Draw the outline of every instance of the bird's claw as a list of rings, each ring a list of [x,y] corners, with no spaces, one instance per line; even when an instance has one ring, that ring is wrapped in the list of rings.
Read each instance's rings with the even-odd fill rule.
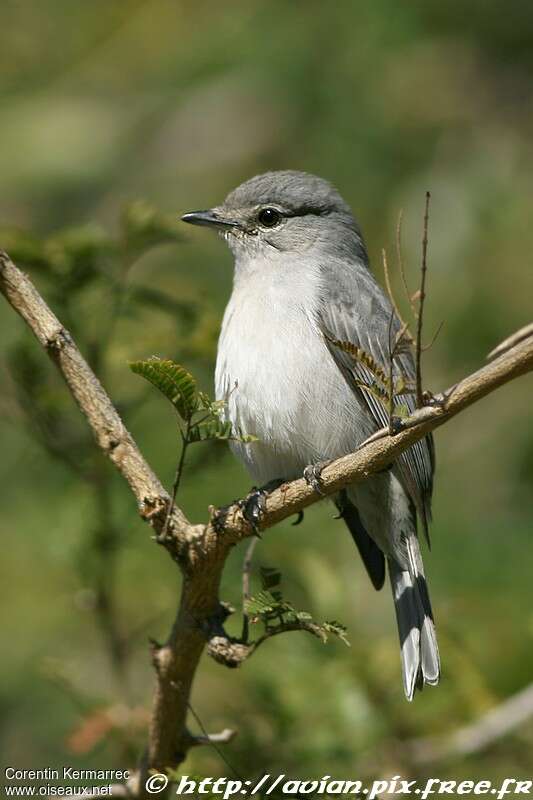
[[[300,510],[297,514],[295,521],[291,523],[293,527],[294,526],[298,526],[303,521],[304,517],[304,511]]]
[[[325,494],[322,488],[321,475],[323,469],[331,462],[323,461],[308,465],[303,472],[303,476],[309,486],[311,486],[316,493],[325,496]]]
[[[431,406],[440,408],[444,408],[446,405],[446,397],[443,393],[435,395],[430,390],[424,390],[422,395],[423,405],[426,406]]]
[[[230,507],[231,508],[231,504],[217,508],[211,508],[211,520],[214,530],[218,533],[223,533],[224,531],[227,518]]]
[[[253,530],[254,535],[261,539],[258,527],[266,506],[265,499],[268,492],[263,488],[253,487],[249,494],[243,500],[239,501],[239,506],[245,519],[249,522]]]

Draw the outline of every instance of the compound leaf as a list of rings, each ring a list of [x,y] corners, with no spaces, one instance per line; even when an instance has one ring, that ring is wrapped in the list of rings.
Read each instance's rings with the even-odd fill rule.
[[[129,363],[130,368],[135,374],[139,374],[155,386],[172,404],[184,420],[190,420],[192,416],[198,407],[198,394],[196,381],[190,373],[185,370],[182,366],[171,360],[153,357],[149,359]]]

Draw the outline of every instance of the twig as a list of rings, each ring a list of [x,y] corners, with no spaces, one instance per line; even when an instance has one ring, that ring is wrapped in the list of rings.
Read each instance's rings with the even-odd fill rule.
[[[256,652],[259,647],[267,640],[282,633],[297,631],[301,631],[309,633],[325,642],[325,638],[320,626],[315,623],[302,620],[296,620],[289,622],[282,622],[274,627],[268,629],[256,640],[250,645],[249,652],[249,656]]]
[[[423,407],[423,393],[421,367],[422,343],[423,321],[424,306],[426,294],[425,292],[427,265],[428,231],[429,217],[430,191],[426,192],[423,233],[422,248],[421,279],[420,283],[418,311],[416,317],[417,324],[416,335],[415,363],[416,365],[416,396],[417,408]]]
[[[194,746],[214,743],[221,744],[226,744],[233,740],[237,734],[235,730],[229,729],[225,729],[217,734],[205,734],[201,736],[193,736],[192,739],[191,746]]]
[[[425,352],[431,349],[438,337],[444,325],[444,320],[442,320],[437,327],[429,343],[422,346],[422,352]]]
[[[203,743],[211,746],[233,775],[243,783],[245,782],[219,747],[218,744],[227,743],[234,738],[235,732],[228,729],[224,730],[221,734],[210,735],[205,728],[199,716],[194,710],[189,701],[188,707],[191,714],[202,731],[203,737],[194,737],[196,745]]]
[[[406,297],[414,317],[416,318],[416,311],[407,282],[402,255],[401,238],[402,232],[403,210],[400,208],[396,230],[396,248],[397,260],[402,283]]]
[[[388,411],[389,433],[391,436],[394,432],[393,423],[394,399],[394,368],[395,346],[391,343],[393,320],[394,322],[394,313],[391,313],[388,331],[389,359],[389,376],[388,399]]]
[[[190,443],[189,438],[191,427],[191,421],[189,417],[186,423],[186,429],[184,434],[180,428],[181,442],[181,449],[173,483],[171,495],[171,501],[168,507],[162,532],[157,539],[162,543],[165,542],[172,513],[175,507],[175,503],[184,468],[187,449]]]
[[[242,584],[243,618],[242,641],[247,644],[249,637],[249,616],[246,610],[246,604],[250,597],[250,583],[252,562],[255,549],[259,538],[253,537],[248,545],[243,563]]]
[[[395,336],[393,345],[391,341],[393,321],[394,321],[394,314],[392,313],[390,319],[388,332],[389,354],[388,397],[387,395],[388,407],[388,434],[393,435],[395,431],[395,424],[393,419],[394,415],[394,401],[397,391],[396,384],[394,378],[394,361],[405,335],[408,331],[408,324],[405,322]],[[402,392],[398,392],[400,395]]]
[[[382,255],[385,283],[387,292],[389,299],[404,332],[404,335],[407,335],[410,341],[413,342],[413,339],[409,330],[409,325],[404,320],[400,312],[398,304],[396,302],[391,283],[387,257],[385,249],[382,249]],[[405,276],[403,273],[403,265],[401,266],[403,279],[405,282]],[[389,343],[390,341],[390,331],[389,333]]]
[[[164,545],[183,570],[183,578],[180,602],[174,625],[167,642],[153,647],[153,662],[157,674],[147,750],[141,769],[138,797],[149,797],[143,786],[150,769],[160,771],[180,763],[191,745],[186,723],[190,692],[201,655],[214,630],[220,630],[221,608],[219,597],[220,580],[228,553],[235,543],[254,534],[238,503],[227,510],[223,530],[214,520],[204,525],[192,525],[177,505],[173,506]],[[163,529],[171,499],[143,457],[101,385],[83,358],[70,336],[50,310],[27,277],[11,261],[6,254],[0,253],[0,290],[13,308],[26,322],[52,360],[56,363],[95,436],[98,446],[126,479],[136,499],[141,517],[160,533]],[[399,432],[391,436],[387,430],[377,433],[360,449],[327,465],[321,473],[322,494],[331,495],[350,484],[363,480],[387,466],[412,444],[500,386],[533,370],[533,333],[491,362],[440,395],[433,405],[419,409],[400,425]],[[263,531],[322,499],[303,478],[284,485],[266,496],[264,513],[257,526]]]

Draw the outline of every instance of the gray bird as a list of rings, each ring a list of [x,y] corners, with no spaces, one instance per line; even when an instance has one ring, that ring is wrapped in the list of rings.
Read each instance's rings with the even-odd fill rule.
[[[332,185],[319,177],[296,171],[278,171],[254,177],[231,192],[220,206],[183,215],[184,222],[213,227],[223,235],[235,258],[233,291],[225,312],[218,347],[215,382],[217,399],[225,401],[225,413],[236,431],[257,436],[259,441],[251,445],[232,443],[232,448],[257,484],[299,478],[307,468],[353,452],[367,437],[388,423],[387,411],[379,398],[362,384],[373,385],[374,377],[364,364],[351,358],[335,341],[348,341],[363,349],[384,369],[388,369],[391,329],[394,336],[400,327],[390,303],[370,271],[363,237],[350,209]],[[428,437],[401,455],[391,468],[343,491],[334,499],[355,542],[375,589],[383,587],[387,562],[399,630],[404,688],[408,700],[412,699],[416,688],[439,682],[440,665],[432,613],[417,533],[417,516],[427,536],[430,518],[434,455],[432,438]],[[404,349],[394,360],[394,375],[414,378],[413,355]],[[414,408],[413,394],[404,394],[401,401]]]

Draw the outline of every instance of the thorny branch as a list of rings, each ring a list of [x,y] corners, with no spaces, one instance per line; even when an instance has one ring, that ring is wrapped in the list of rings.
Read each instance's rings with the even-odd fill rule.
[[[170,497],[145,460],[102,386],[80,353],[70,335],[53,314],[26,275],[17,268],[5,253],[0,253],[0,290],[13,308],[25,321],[47,353],[59,368],[73,396],[91,428],[99,447],[125,478],[136,500],[140,516],[160,535],[166,532],[161,542],[180,567],[183,577],[179,609],[168,640],[163,644],[153,644],[152,654],[156,678],[148,743],[137,783],[131,789],[137,797],[147,797],[144,782],[151,769],[163,771],[180,763],[195,740],[187,730],[187,715],[192,684],[204,648],[218,660],[235,666],[261,642],[248,646],[227,636],[222,625],[229,611],[219,601],[219,585],[226,558],[232,546],[255,533],[237,503],[228,508],[222,529],[214,517],[206,524],[192,524]],[[303,478],[284,485],[266,496],[264,513],[257,526],[264,531],[321,499],[386,467],[412,444],[500,386],[533,370],[533,331],[527,330],[488,364],[439,395],[398,425],[393,436],[386,427],[375,434],[354,453],[336,460],[325,467],[321,475],[321,495],[317,494]],[[165,531],[165,522],[170,509],[169,521]]]

